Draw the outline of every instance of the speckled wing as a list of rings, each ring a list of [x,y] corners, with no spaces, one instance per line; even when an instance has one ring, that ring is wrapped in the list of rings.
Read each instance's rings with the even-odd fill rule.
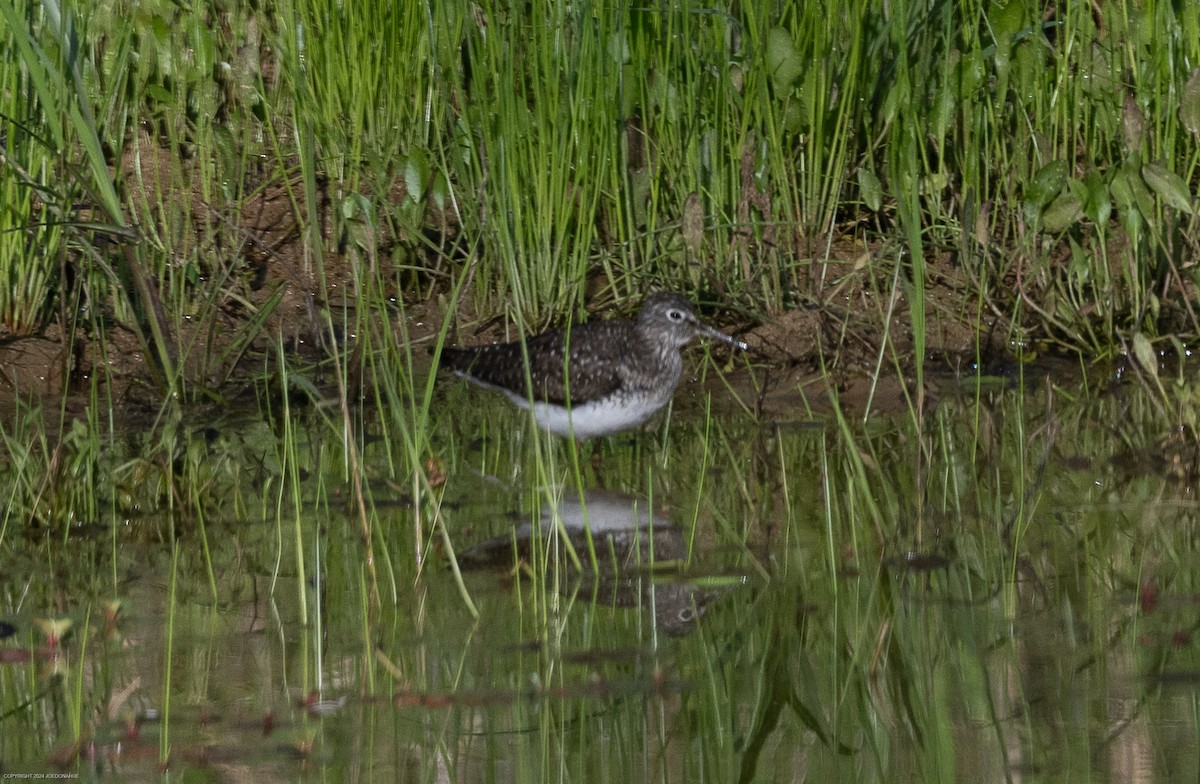
[[[635,350],[636,330],[632,323],[625,321],[601,321],[576,326],[569,331],[557,330],[528,339],[527,352],[535,397],[541,401],[561,405],[568,403],[568,387],[572,404],[578,404],[607,396],[617,391],[624,382],[617,368]],[[523,395],[527,392],[524,360],[520,342],[514,342],[461,350],[443,349],[442,357],[443,365],[477,382]],[[569,387],[564,372],[567,350],[571,355]]]

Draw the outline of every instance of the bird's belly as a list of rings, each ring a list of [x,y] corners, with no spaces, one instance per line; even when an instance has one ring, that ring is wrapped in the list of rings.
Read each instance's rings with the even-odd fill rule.
[[[608,399],[584,403],[570,408],[542,402],[533,402],[532,410],[538,425],[549,432],[566,437],[573,435],[577,440],[609,435],[638,426],[664,406],[669,397],[658,399],[630,400]],[[522,400],[519,404],[526,408],[530,407],[528,400]]]

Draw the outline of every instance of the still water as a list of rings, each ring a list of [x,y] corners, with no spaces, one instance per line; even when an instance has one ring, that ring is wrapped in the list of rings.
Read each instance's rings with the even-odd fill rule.
[[[1122,393],[1086,398],[1045,387],[951,390],[924,414],[851,421],[832,414],[783,423],[678,413],[645,432],[572,448],[539,435],[508,409],[450,397],[460,420],[433,433],[418,462],[407,455],[396,419],[363,413],[359,442],[362,484],[352,481],[340,435],[319,417],[297,417],[288,433],[265,421],[182,431],[174,492],[149,513],[128,508],[115,481],[97,520],[22,529],[10,521],[0,542],[0,768],[6,774],[68,774],[91,780],[286,780],[438,782],[1195,781],[1200,774],[1197,617],[1200,599],[1194,442],[1163,426],[1160,408]],[[118,454],[110,458],[114,477],[130,465]]]

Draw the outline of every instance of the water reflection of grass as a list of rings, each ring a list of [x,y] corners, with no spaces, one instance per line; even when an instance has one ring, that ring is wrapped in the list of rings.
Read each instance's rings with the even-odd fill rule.
[[[1162,716],[1179,714],[1177,680],[1193,669],[1190,624],[1197,580],[1186,545],[1195,529],[1187,484],[1164,478],[1149,461],[1159,442],[1138,436],[1157,415],[1157,407],[1121,394],[1083,402],[1040,387],[1025,393],[997,390],[934,408],[923,420],[825,421],[821,427],[780,429],[741,421],[685,421],[601,444],[575,457],[500,404],[448,419],[471,391],[455,389],[433,403],[429,443],[440,462],[437,486],[399,486],[388,480],[395,441],[368,437],[359,450],[377,568],[372,578],[337,428],[303,415],[277,434],[225,431],[204,443],[215,457],[242,444],[245,470],[207,476],[209,491],[248,506],[249,515],[232,519],[207,508],[203,540],[194,513],[165,502],[151,516],[113,524],[100,538],[70,534],[66,550],[31,530],[7,531],[4,548],[20,554],[21,592],[6,594],[4,613],[18,628],[4,649],[31,649],[28,664],[4,664],[3,717],[36,742],[5,741],[5,758],[35,765],[83,737],[107,750],[135,730],[177,766],[197,765],[203,748],[265,766],[363,764],[380,771],[406,760],[425,776],[436,770],[586,774],[602,768],[615,778],[747,780],[781,774],[862,780],[949,779],[1035,769],[1067,777],[1094,770],[1096,743],[1186,764],[1155,737]],[[549,543],[503,572],[452,574],[449,554],[538,518],[552,482],[641,492],[690,538],[690,572],[725,576],[721,592],[688,636],[664,636],[647,604],[617,602],[608,588],[578,574],[566,549]],[[58,644],[67,670],[46,668],[32,621],[60,601],[76,621],[76,631]],[[29,710],[68,688],[76,730]],[[102,632],[95,601],[117,593],[128,608]],[[365,432],[378,434],[388,418],[358,410]],[[176,531],[174,545],[144,533]],[[115,755],[117,769],[143,764]],[[39,576],[38,560],[58,565]]]

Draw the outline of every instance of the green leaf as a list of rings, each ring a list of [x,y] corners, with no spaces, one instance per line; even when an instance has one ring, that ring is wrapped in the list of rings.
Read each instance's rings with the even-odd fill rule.
[[[430,175],[429,165],[425,154],[419,149],[415,148],[408,154],[404,168],[404,179],[408,199],[418,202],[423,201],[429,181]]]
[[[936,95],[930,115],[929,122],[935,139],[940,142],[945,136],[954,118],[955,112],[958,106],[958,93],[955,85],[949,84],[944,86]]]
[[[1194,207],[1192,201],[1192,196],[1186,184],[1181,177],[1159,165],[1153,164],[1145,164],[1141,170],[1142,177],[1150,188],[1156,194],[1167,204],[1187,214],[1194,214]]]
[[[1107,224],[1111,216],[1112,202],[1109,189],[1102,176],[1097,172],[1093,170],[1088,175],[1084,182],[1086,193],[1083,203],[1083,212],[1091,221],[1099,226],[1103,226]]]
[[[1134,206],[1134,198],[1126,174],[1119,170],[1114,176],[1111,186],[1111,193],[1116,202],[1119,209],[1128,209]]]
[[[780,117],[780,125],[788,134],[799,134],[807,128],[807,118],[802,101],[796,97],[790,97],[785,100]]]
[[[870,211],[876,212],[881,208],[883,193],[881,182],[872,171],[864,167],[860,167],[857,173],[860,195]]]
[[[1149,196],[1140,178],[1131,177],[1126,169],[1122,169],[1114,175],[1110,188],[1114,200],[1118,209],[1121,222],[1127,232],[1134,241],[1141,236],[1144,215],[1139,200],[1142,193],[1149,202]],[[1135,185],[1137,190],[1140,194],[1135,194]]]
[[[771,29],[768,34],[766,47],[768,70],[777,90],[786,91],[795,85],[803,71],[803,62],[790,35],[786,30],[777,27]]]
[[[171,45],[172,27],[162,15],[158,14],[153,14],[143,29],[148,29],[152,34],[155,41],[159,44],[162,49],[168,49]]]
[[[219,47],[211,30],[205,26],[196,25],[192,27],[191,36],[190,69],[206,79],[212,71]]]
[[[1043,208],[1060,193],[1066,182],[1069,171],[1069,167],[1067,161],[1059,160],[1050,163],[1043,167],[1035,174],[1033,179],[1025,189],[1025,200],[1037,208]]]
[[[440,170],[435,174],[431,193],[431,197],[436,208],[440,211],[445,211],[450,200],[451,194],[449,182],[444,173]]]
[[[1023,0],[997,0],[989,5],[987,12],[987,21],[997,42],[1014,37],[1025,25],[1027,16]]]
[[[1114,177],[1111,186],[1112,193],[1119,209],[1135,211],[1144,217],[1152,216],[1154,209],[1154,202],[1142,178],[1136,175],[1136,170],[1132,170],[1128,167],[1123,167]]]
[[[629,63],[631,59],[630,52],[629,36],[627,32],[615,32],[610,35],[607,50],[609,55],[614,62],[623,65]]]
[[[1188,80],[1181,91],[1179,113],[1180,122],[1189,132],[1196,136],[1200,136],[1200,68],[1195,68],[1192,72]]]
[[[164,88],[161,84],[151,83],[146,86],[146,95],[157,103],[169,106],[175,105],[175,98],[174,94]]]
[[[1144,371],[1153,378],[1157,378],[1158,372],[1158,357],[1149,340],[1144,334],[1139,332],[1132,337],[1132,347],[1135,358]]]
[[[108,167],[96,129],[90,115],[85,115],[78,103],[71,103],[70,114],[72,124],[87,154],[86,159],[91,169],[93,177],[91,184],[97,197],[107,213],[109,219],[118,226],[126,226],[121,203],[116,191],[111,172]]]
[[[369,200],[364,195],[357,193],[352,193],[342,200],[341,209],[343,219],[348,221],[360,218],[368,221],[372,220],[372,206]]]
[[[881,116],[879,120],[882,126],[891,125],[902,109],[907,109],[912,99],[912,93],[910,81],[906,79],[898,79],[891,83],[884,98]]]
[[[960,60],[960,78],[959,97],[961,101],[969,101],[988,77],[982,53],[978,50],[974,50]]]
[[[1042,216],[1042,230],[1051,233],[1059,232],[1075,224],[1083,214],[1082,207],[1079,200],[1075,194],[1069,190],[1059,195],[1046,210]]]

